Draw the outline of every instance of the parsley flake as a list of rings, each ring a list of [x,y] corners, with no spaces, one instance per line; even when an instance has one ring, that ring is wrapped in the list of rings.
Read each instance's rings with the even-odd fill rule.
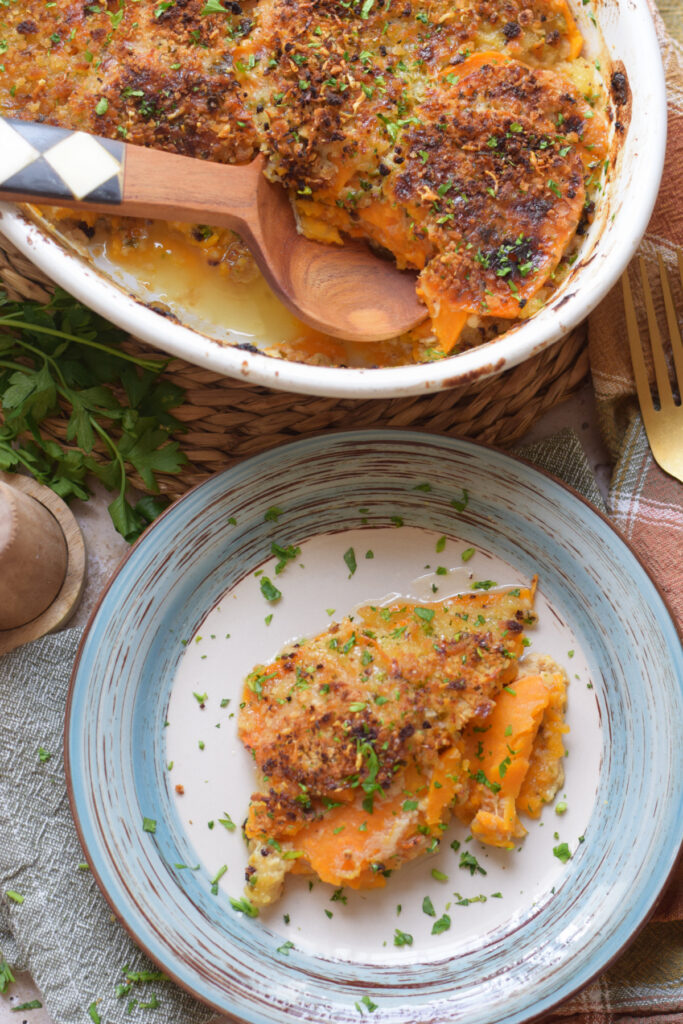
[[[344,553],[343,558],[349,570],[349,579],[355,574],[357,567],[355,552],[352,546]]]

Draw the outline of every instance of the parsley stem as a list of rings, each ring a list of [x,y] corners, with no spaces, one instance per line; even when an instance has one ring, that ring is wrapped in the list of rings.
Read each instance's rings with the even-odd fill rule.
[[[12,446],[0,438],[0,450],[5,449],[11,452],[14,458],[15,458],[33,475],[42,483],[45,482],[44,478],[41,474],[37,474],[30,459],[25,457],[21,450]]]
[[[124,496],[127,484],[127,477],[124,460],[117,446],[111,436],[100,425],[92,416],[88,416],[93,428],[108,447],[119,466],[121,479],[119,492],[121,496]]]
[[[26,372],[27,366],[19,363],[15,363],[8,360],[0,360],[0,367],[4,367],[10,369],[17,370],[21,372]]]
[[[93,341],[50,327],[46,327],[10,317],[0,317],[0,327],[22,328],[60,338],[102,351],[117,358],[131,362],[143,369],[155,373],[160,372],[166,364],[149,359],[144,359]],[[32,351],[36,351],[21,339],[16,339],[21,346],[28,348]]]

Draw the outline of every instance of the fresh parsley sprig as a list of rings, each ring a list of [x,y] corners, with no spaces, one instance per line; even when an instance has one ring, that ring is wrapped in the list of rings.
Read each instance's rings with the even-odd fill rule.
[[[158,492],[157,473],[176,474],[187,461],[177,442],[170,438],[171,431],[183,429],[170,410],[182,403],[184,394],[181,388],[159,377],[165,365],[162,361],[134,356],[122,347],[126,334],[58,288],[47,304],[11,300],[0,290],[0,470],[26,471],[66,500],[76,497],[87,500],[91,493],[87,480],[91,473],[115,496],[108,509],[115,527],[128,541],[133,541],[169,502]],[[64,443],[51,438],[41,426],[47,418],[61,414],[68,417]],[[127,496],[130,472],[138,473],[148,492],[133,507]]]

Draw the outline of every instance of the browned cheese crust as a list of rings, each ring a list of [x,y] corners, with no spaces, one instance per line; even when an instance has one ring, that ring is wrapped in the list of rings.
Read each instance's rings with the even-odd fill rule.
[[[239,736],[250,751],[266,782],[263,792],[252,796],[252,835],[260,822],[266,834],[280,836],[298,831],[304,823],[320,819],[343,792],[362,787],[367,793],[389,791],[398,774],[411,764],[427,774],[440,753],[453,745],[463,727],[475,714],[485,719],[501,686],[516,676],[524,625],[535,621],[530,590],[517,591],[505,594],[468,594],[425,607],[404,604],[383,608],[369,607],[318,636],[288,650],[269,666],[258,666],[248,677],[239,723]]]
[[[244,162],[251,159],[258,145],[251,120],[232,69],[233,39],[251,31],[252,21],[236,1],[225,5],[230,13],[202,15],[206,0],[175,0],[171,3],[96,2],[59,0],[49,6],[40,0],[29,0],[0,8],[4,72],[0,77],[0,107],[7,115],[51,123],[196,157],[225,162]]]

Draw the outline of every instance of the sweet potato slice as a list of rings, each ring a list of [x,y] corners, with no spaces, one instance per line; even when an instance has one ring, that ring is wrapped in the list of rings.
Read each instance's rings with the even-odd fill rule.
[[[471,783],[467,799],[458,805],[456,812],[463,821],[469,824],[474,836],[487,844],[513,849],[516,840],[523,836],[526,830],[519,820],[517,809],[536,810],[534,799],[541,786],[547,793],[551,780],[541,774],[551,775],[561,753],[554,742],[559,730],[567,730],[562,721],[565,696],[564,674],[560,670],[522,676],[498,696],[493,712],[482,725],[475,722],[467,731],[463,753]],[[541,725],[550,714],[546,727],[548,739],[540,757],[534,749]],[[535,779],[528,781],[532,758],[536,760]],[[525,785],[527,789],[523,803],[516,804]]]

